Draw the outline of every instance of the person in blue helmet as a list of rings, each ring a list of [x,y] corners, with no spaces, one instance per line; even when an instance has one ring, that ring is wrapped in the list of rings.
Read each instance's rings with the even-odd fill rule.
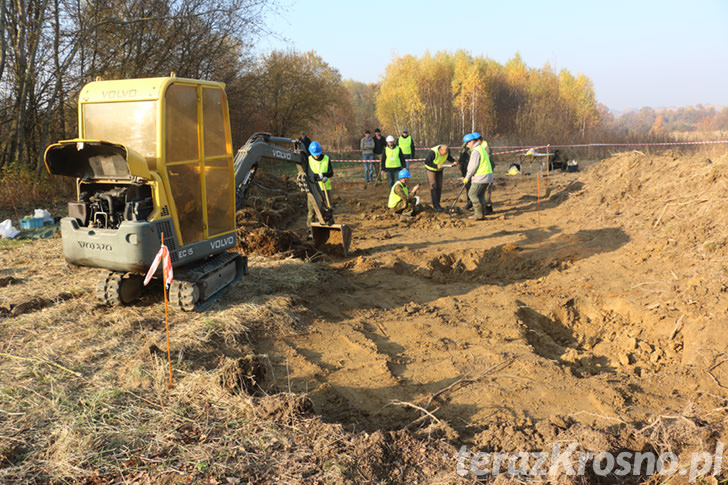
[[[307,160],[309,169],[313,175],[314,181],[318,182],[319,187],[324,194],[324,200],[327,204],[333,197],[331,183],[329,179],[333,176],[333,165],[330,161],[328,156],[324,155],[320,143],[316,141],[312,141],[308,148],[310,154]],[[307,226],[308,228],[308,238],[312,238],[311,228],[311,224],[315,215],[315,206],[309,199],[308,204]]]
[[[494,180],[493,170],[488,151],[487,144],[483,142],[481,135],[477,131],[464,136],[463,141],[471,153],[465,177],[463,179],[464,185],[471,181],[471,186],[468,192],[468,196],[473,206],[474,214],[468,219],[480,220],[484,220],[484,214],[492,214],[491,195],[492,187]]]
[[[391,212],[405,216],[414,216],[418,211],[418,198],[416,194],[419,188],[418,184],[410,190],[408,184],[411,174],[407,169],[401,169],[398,173],[398,179],[390,191],[388,202],[388,208]]]

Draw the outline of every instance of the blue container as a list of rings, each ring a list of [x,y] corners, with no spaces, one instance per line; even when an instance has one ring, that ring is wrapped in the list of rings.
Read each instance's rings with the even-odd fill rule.
[[[20,220],[21,228],[25,230],[43,227],[44,223],[44,219],[41,217],[37,217],[29,218],[31,217],[26,217]]]

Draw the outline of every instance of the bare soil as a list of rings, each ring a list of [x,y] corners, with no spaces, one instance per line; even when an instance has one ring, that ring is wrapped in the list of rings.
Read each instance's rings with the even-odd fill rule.
[[[35,469],[38,480],[120,481],[124,473],[138,473],[141,480],[220,480],[310,482],[450,483],[475,481],[476,477],[456,475],[457,450],[464,445],[471,451],[549,451],[554,443],[577,443],[580,451],[671,451],[682,459],[694,452],[714,451],[718,442],[728,442],[728,331],[728,230],[724,222],[728,207],[728,157],[618,154],[580,173],[555,173],[546,178],[500,176],[493,194],[495,213],[482,221],[467,220],[468,212],[436,213],[431,210],[425,183],[421,185],[426,211],[409,220],[386,213],[387,187],[333,178],[336,222],[349,224],[355,233],[352,254],[345,259],[335,241],[318,250],[305,240],[305,200],[292,182],[263,176],[238,216],[240,251],[251,257],[251,274],[205,315],[172,315],[173,358],[179,391],[164,391],[165,349],[159,289],[132,308],[106,309],[93,303],[91,270],[63,266],[59,241],[42,241],[2,252],[0,319],[4,396],[21,396],[22,408],[13,407],[9,397],[0,401],[8,417],[1,427],[0,477],[27,479],[20,467]],[[69,467],[53,467],[39,457],[49,444],[37,437],[21,444],[14,443],[29,425],[52,430],[49,422],[30,419],[32,392],[53,400],[48,382],[36,383],[43,362],[57,363],[93,382],[106,377],[121,394],[132,392],[153,403],[169,401],[184,443],[170,449],[177,461],[156,461],[149,449],[128,454],[126,466],[88,468],[89,456],[74,456]],[[230,439],[246,455],[191,457],[181,451],[222,448],[231,415],[267,445],[252,444],[236,434]],[[127,339],[112,348],[92,342],[91,324],[120,331]],[[74,346],[47,333],[69,326],[86,347]],[[458,178],[446,178],[442,205],[449,208],[459,191]],[[626,477],[560,477],[562,482],[622,482]],[[87,448],[118,456],[120,444],[87,444]],[[627,478],[635,482],[685,479],[636,475]],[[33,354],[31,341],[40,337],[54,343]],[[32,265],[25,260],[34,252],[43,256]],[[61,380],[75,378],[51,366]],[[126,360],[126,373],[113,368]],[[201,398],[216,389],[215,398]]]

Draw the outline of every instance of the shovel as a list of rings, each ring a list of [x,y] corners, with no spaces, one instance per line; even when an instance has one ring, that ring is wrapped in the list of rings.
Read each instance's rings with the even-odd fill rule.
[[[467,185],[463,184],[461,189],[459,192],[457,197],[453,203],[449,211],[449,217],[452,217],[453,211],[455,206],[459,200],[460,197],[462,193],[466,186]]]

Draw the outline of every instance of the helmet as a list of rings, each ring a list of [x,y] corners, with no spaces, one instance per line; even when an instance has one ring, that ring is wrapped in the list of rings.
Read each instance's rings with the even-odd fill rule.
[[[407,169],[403,169],[398,172],[398,179],[408,178],[412,176],[411,175],[410,173]]]
[[[321,146],[318,142],[314,141],[309,145],[309,150],[310,154],[314,156],[318,156],[322,154],[322,150]]]
[[[389,142],[393,142],[395,141],[393,136],[389,135],[388,137],[387,135],[386,141]]]
[[[467,143],[471,141],[476,139],[475,134],[476,133],[468,133],[470,134],[466,134],[463,139],[463,143]]]
[[[472,139],[474,140],[482,138],[480,134],[476,132],[472,132],[474,133],[471,133]]]

